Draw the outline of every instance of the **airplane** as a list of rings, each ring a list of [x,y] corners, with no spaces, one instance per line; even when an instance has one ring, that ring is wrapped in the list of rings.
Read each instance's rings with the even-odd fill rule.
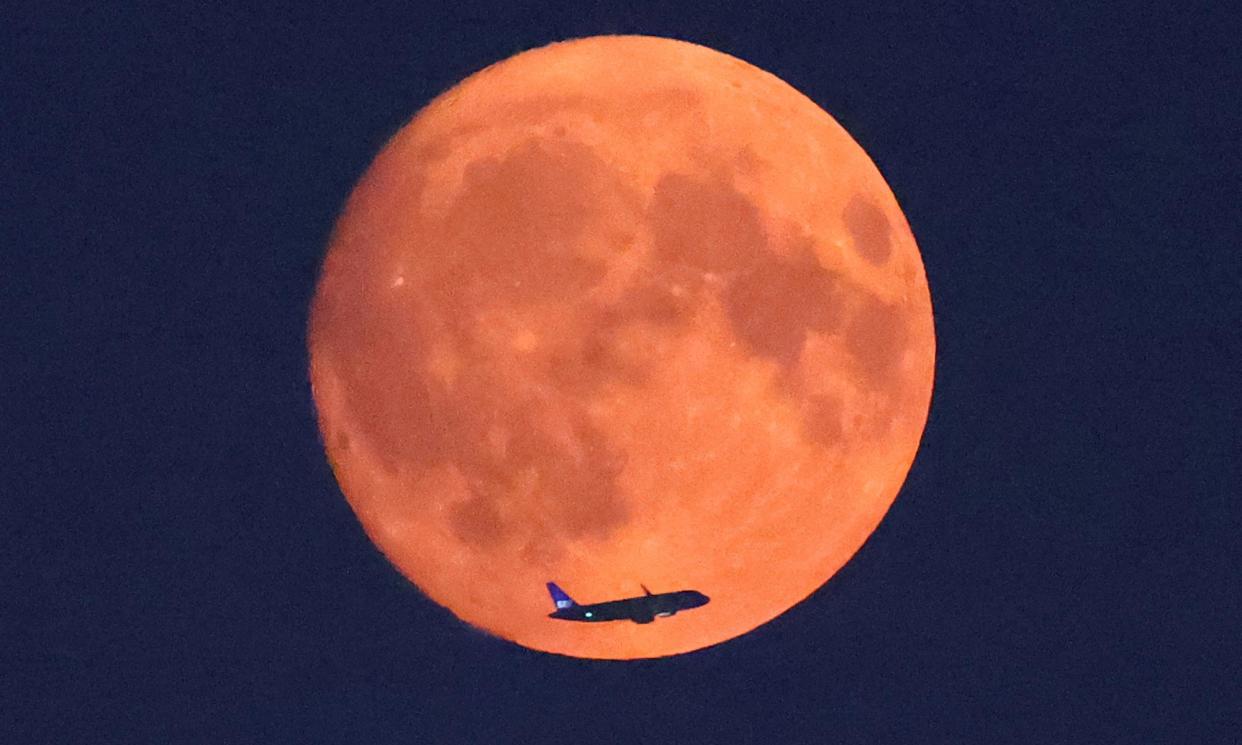
[[[638,624],[652,623],[656,617],[671,617],[679,611],[700,607],[708,603],[710,598],[699,591],[687,590],[655,594],[642,585],[645,595],[606,602],[584,605],[578,604],[555,583],[548,582],[547,587],[557,609],[547,617],[555,619],[584,622],[596,622],[628,620]]]

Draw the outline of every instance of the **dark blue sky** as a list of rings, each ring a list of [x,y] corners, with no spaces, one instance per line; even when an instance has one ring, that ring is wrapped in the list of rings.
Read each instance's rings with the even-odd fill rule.
[[[1087,3],[951,4],[820,3],[747,11],[704,8],[545,10],[404,2],[370,10],[290,7],[245,12],[184,3],[160,12],[104,7],[12,12],[1,22],[0,163],[4,166],[0,429],[7,475],[0,503],[0,740],[7,742],[225,743],[786,742],[1235,743],[1239,730],[1239,491],[1240,371],[1239,153],[1237,120],[1239,15],[1221,2],[1093,9]],[[384,141],[430,98],[483,66],[535,45],[597,33],[643,33],[689,39],[742,58],[785,79],[835,116],[875,160],[903,206],[923,253],[936,313],[939,355],[931,414],[918,459],[893,509],[861,552],[818,593],[758,631],[718,647],[670,659],[624,664],[536,654],[473,631],[421,596],[373,549],[338,490],[320,446],[306,374],[304,323],[325,241],[346,195]]]

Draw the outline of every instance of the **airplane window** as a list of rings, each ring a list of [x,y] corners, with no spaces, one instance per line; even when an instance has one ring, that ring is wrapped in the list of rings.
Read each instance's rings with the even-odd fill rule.
[[[593,616],[592,612],[585,612],[585,617],[589,618]]]

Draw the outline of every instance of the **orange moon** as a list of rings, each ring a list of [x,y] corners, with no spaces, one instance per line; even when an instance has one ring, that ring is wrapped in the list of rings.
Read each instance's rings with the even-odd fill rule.
[[[311,309],[308,336],[311,382],[325,448],[345,496],[374,544],[419,589],[467,623],[532,649],[590,658],[647,658],[686,652],[737,637],[777,616],[822,586],[863,544],[892,504],[914,459],[931,401],[935,344],[930,296],[918,247],[893,193],[864,151],[830,115],[779,78],[726,54],[686,42],[643,36],[604,36],[551,44],[489,66],[433,100],[387,142],[352,193],[333,233]],[[695,588],[711,597],[711,604],[650,623],[572,623],[550,619],[549,579],[584,603],[657,592]]]

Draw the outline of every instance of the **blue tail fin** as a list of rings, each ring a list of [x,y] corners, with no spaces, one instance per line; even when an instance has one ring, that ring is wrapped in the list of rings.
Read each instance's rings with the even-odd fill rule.
[[[557,609],[561,609],[571,607],[576,604],[574,600],[558,586],[552,582],[548,582],[547,587]]]

